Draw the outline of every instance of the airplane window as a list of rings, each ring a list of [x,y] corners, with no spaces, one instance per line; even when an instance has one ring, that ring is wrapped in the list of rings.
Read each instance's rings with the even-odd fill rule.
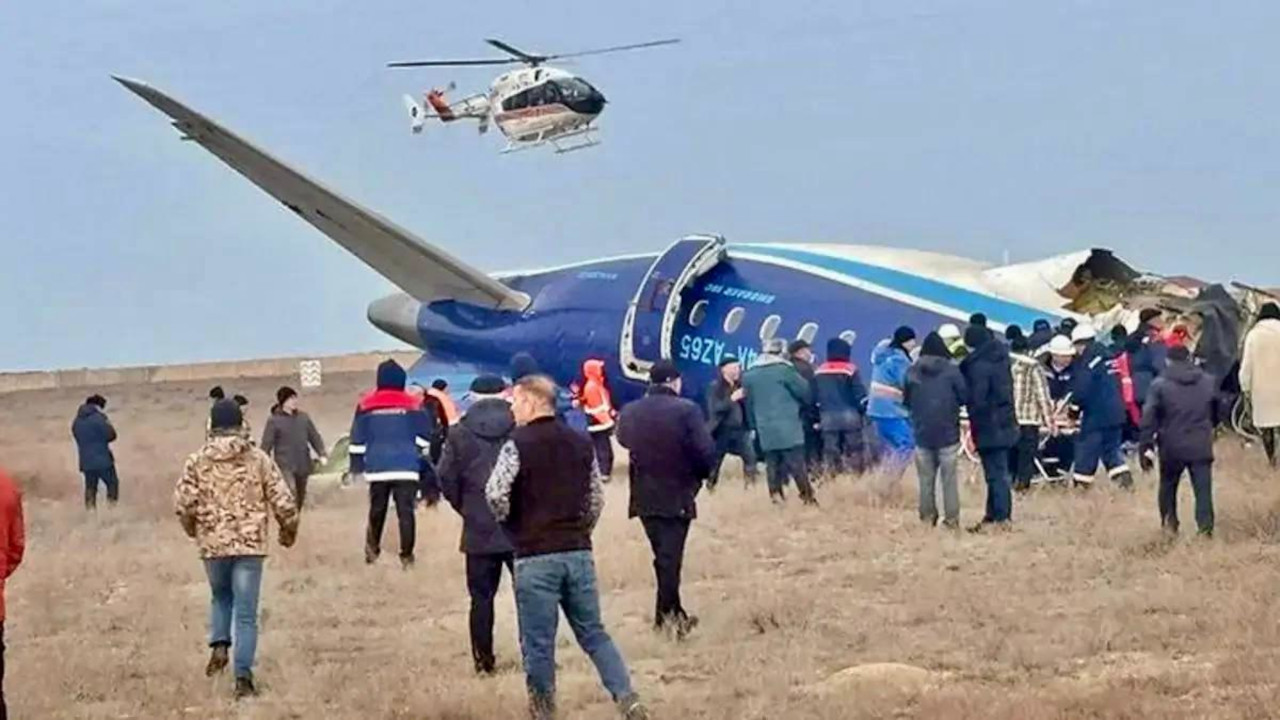
[[[725,319],[723,329],[726,334],[733,334],[740,328],[745,316],[745,309],[741,307],[735,307],[730,310]]]
[[[817,335],[819,328],[818,324],[810,322],[802,326],[796,338],[812,345]]]
[[[760,331],[760,340],[765,341],[770,340],[775,336],[782,321],[781,317],[777,315],[770,315],[762,323]]]
[[[839,338],[843,340],[851,345],[853,345],[857,338],[857,333],[852,330],[846,330],[839,335]]]
[[[689,324],[693,327],[698,327],[706,320],[708,302],[705,300],[700,300],[695,303],[690,312],[689,319]]]

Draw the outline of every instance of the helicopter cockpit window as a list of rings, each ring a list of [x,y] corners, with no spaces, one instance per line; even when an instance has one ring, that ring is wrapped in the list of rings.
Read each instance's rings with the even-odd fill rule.
[[[578,78],[557,79],[556,83],[561,95],[566,102],[570,102],[587,99],[592,95],[594,89],[586,82]]]
[[[523,109],[528,106],[529,98],[528,90],[516,94],[508,98],[503,101],[503,109],[506,111],[513,111]]]
[[[544,103],[549,105],[561,102],[560,91],[557,85],[553,82],[548,82],[542,86],[544,94],[543,93]]]
[[[543,90],[546,85],[536,85],[528,89],[526,92],[528,96],[528,107],[537,107],[544,104],[544,95]]]

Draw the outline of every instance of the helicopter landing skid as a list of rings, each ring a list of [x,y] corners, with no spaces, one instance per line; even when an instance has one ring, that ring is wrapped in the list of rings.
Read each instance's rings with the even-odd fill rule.
[[[562,154],[589,148],[602,143],[596,134],[596,127],[588,126],[566,132],[538,138],[534,140],[525,142],[511,142],[502,151],[502,155],[521,151],[549,144],[553,147],[556,154]],[[566,144],[566,140],[573,141]]]

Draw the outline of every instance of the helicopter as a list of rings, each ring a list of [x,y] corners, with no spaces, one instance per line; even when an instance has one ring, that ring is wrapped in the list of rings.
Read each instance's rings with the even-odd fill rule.
[[[607,102],[603,94],[584,79],[563,69],[545,66],[548,62],[593,55],[642,49],[678,43],[680,39],[666,39],[569,53],[544,55],[526,52],[498,39],[486,39],[487,43],[512,57],[502,58],[403,61],[387,63],[390,68],[525,65],[496,77],[487,93],[477,93],[451,102],[446,95],[456,89],[454,82],[442,89],[434,88],[425,93],[421,101],[409,95],[404,95],[404,103],[409,113],[411,132],[422,133],[428,120],[450,123],[460,120],[475,120],[480,134],[485,134],[493,124],[504,134],[508,142],[503,154],[549,144],[560,154],[599,145],[595,122]]]

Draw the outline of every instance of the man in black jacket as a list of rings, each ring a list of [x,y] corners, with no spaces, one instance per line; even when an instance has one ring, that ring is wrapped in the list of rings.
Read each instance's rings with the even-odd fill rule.
[[[945,342],[937,332],[931,332],[924,340],[919,360],[908,370],[903,402],[910,412],[917,448],[915,459],[919,486],[919,515],[922,521],[932,525],[939,521],[935,486],[942,485],[944,515],[943,526],[949,529],[958,529],[960,507],[957,480],[957,471],[960,437],[959,426],[961,409],[968,401],[968,387]]]
[[[857,366],[850,361],[852,350],[850,344],[841,338],[833,338],[828,342],[826,361],[817,369],[813,382],[813,389],[818,409],[824,459],[827,471],[838,474],[847,471],[861,473],[865,467],[863,438],[864,417],[867,401],[867,392]]]
[[[471,599],[470,614],[470,638],[476,674],[486,676],[494,673],[496,663],[493,646],[494,600],[500,585],[503,567],[513,573],[514,548],[489,508],[485,496],[485,487],[500,450],[516,425],[510,405],[503,397],[507,386],[499,376],[486,375],[475,378],[470,387],[474,402],[448,434],[438,472],[443,496],[464,521],[460,548],[465,555],[467,587]]]
[[[1145,471],[1150,469],[1153,455],[1158,447],[1160,466],[1160,484],[1158,498],[1162,527],[1175,534],[1179,527],[1176,504],[1177,489],[1184,472],[1189,472],[1195,499],[1195,516],[1200,535],[1212,536],[1214,516],[1212,496],[1213,434],[1220,417],[1214,379],[1191,362],[1189,351],[1183,345],[1169,349],[1167,369],[1153,384],[1144,410],[1141,428],[1140,460]]]
[[[721,360],[717,379],[711,383],[706,393],[708,428],[716,448],[716,458],[707,481],[707,490],[712,492],[718,483],[720,470],[726,455],[737,455],[742,461],[747,485],[753,485],[758,480],[757,458],[747,421],[744,401],[745,395],[741,383],[741,365],[739,359],[732,355],[726,355]]]
[[[699,409],[693,402],[680,398],[681,380],[677,367],[669,361],[658,361],[650,371],[651,385],[646,397],[627,406],[619,419],[618,438],[621,445],[630,451],[630,496],[629,516],[640,518],[651,545],[657,582],[657,595],[654,623],[655,629],[673,628],[680,639],[697,625],[697,618],[689,615],[682,606],[679,586],[685,546],[691,522],[696,516],[696,497],[704,479],[711,471],[717,455],[715,443],[707,431]]]
[[[602,623],[591,536],[604,504],[603,486],[595,470],[594,451],[591,441],[556,418],[557,386],[549,377],[530,374],[516,383],[512,393],[512,409],[519,426],[500,450],[486,485],[486,499],[495,518],[505,527],[515,549],[515,592],[524,669],[533,720],[550,720],[555,717],[556,636],[561,610],[569,622],[578,642],[594,664],[602,681],[626,720],[642,720],[648,713],[634,691],[626,664]]]
[[[1009,451],[1018,441],[1019,433],[1014,404],[1011,362],[1008,346],[996,340],[987,328],[974,325],[968,328],[965,337],[966,345],[972,350],[960,366],[969,390],[968,412],[971,431],[980,456],[988,491],[984,518],[975,531],[991,524],[1003,525],[1011,521],[1012,502]]]
[[[804,430],[805,444],[805,456],[809,474],[813,476],[820,471],[823,457],[823,440],[820,427],[820,419],[816,402],[811,402],[802,406],[800,413]],[[816,372],[813,362],[814,356],[810,343],[799,338],[788,345],[788,356],[799,374],[813,389]]]
[[[77,444],[79,467],[84,477],[85,487],[84,502],[87,510],[95,509],[99,482],[105,485],[108,503],[113,506],[117,503],[119,494],[119,483],[113,454],[109,445],[117,440],[117,434],[104,411],[108,401],[103,396],[96,394],[89,397],[79,409],[72,425],[72,433]]]

